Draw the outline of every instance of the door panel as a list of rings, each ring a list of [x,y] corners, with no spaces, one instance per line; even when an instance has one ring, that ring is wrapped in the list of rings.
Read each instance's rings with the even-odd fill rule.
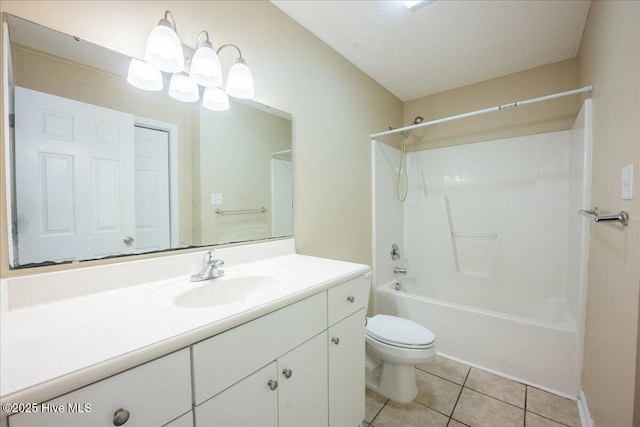
[[[57,261],[92,258],[113,254],[132,253],[136,247],[124,244],[125,237],[134,235],[134,189],[131,183],[134,179],[133,115],[128,114],[23,88],[15,87],[16,193],[18,224],[18,259],[21,264],[51,260]]]
[[[138,251],[160,250],[171,247],[170,236],[169,161],[168,155],[169,147],[169,137],[166,131],[152,129],[135,126],[135,199],[136,247]]]

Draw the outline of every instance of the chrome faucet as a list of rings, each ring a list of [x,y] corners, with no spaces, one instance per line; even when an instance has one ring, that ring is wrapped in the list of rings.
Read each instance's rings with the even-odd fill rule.
[[[393,270],[393,272],[394,274],[407,275],[407,268],[394,267]]]
[[[213,249],[205,254],[203,264],[203,269],[198,273],[191,275],[191,281],[194,282],[201,281],[218,278],[224,276],[225,272],[217,267],[224,265],[224,261],[215,258],[213,251]]]

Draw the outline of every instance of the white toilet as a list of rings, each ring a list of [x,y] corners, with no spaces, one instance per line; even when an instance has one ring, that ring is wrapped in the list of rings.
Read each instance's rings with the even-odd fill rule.
[[[436,354],[434,334],[428,329],[418,323],[399,317],[379,314],[367,319],[366,332],[366,383],[367,387],[388,398],[399,403],[409,403],[417,396],[417,387],[414,366],[431,360]]]

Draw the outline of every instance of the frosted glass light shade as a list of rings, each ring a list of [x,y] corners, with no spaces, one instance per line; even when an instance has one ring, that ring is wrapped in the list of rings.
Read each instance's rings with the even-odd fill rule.
[[[132,58],[128,69],[127,82],[137,88],[149,91],[159,91],[163,89],[163,83],[161,71],[153,66],[143,61],[133,58]]]
[[[184,69],[184,57],[181,43],[176,33],[169,27],[165,25],[157,25],[151,32],[147,40],[145,55],[145,61],[163,71],[173,73],[182,72]]]
[[[199,98],[199,90],[197,84],[190,80],[189,77],[183,74],[174,74],[171,78],[168,92],[171,97],[179,101],[186,102],[196,102]]]
[[[191,64],[189,73],[191,80],[200,85],[208,88],[220,86],[222,83],[222,72],[220,59],[216,53],[212,48],[205,46],[200,46],[194,54]]]
[[[230,70],[227,78],[226,91],[228,95],[240,99],[248,99],[254,97],[254,87],[253,78],[250,70],[244,62],[243,61],[234,63]]]
[[[212,87],[213,88],[206,88],[203,95],[203,101],[202,105],[206,108],[215,111],[224,111],[229,109],[229,98],[227,94],[221,89]]]

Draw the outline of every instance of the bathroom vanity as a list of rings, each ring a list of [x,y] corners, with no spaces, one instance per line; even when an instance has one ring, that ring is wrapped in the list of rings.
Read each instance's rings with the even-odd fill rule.
[[[216,255],[229,266],[223,278],[191,283],[187,275],[198,270],[203,252],[42,275],[4,280],[2,284],[2,426],[71,426],[75,425],[180,426],[244,425],[249,426],[359,426],[364,417],[364,320],[370,284],[367,266],[294,254],[293,239],[216,250]],[[82,289],[83,296],[49,290],[50,297],[44,296],[34,305],[26,302],[26,295],[48,282],[53,288]],[[140,283],[141,271],[172,278]],[[109,277],[120,277],[127,286],[114,288]],[[77,281],[94,279],[83,290]]]

